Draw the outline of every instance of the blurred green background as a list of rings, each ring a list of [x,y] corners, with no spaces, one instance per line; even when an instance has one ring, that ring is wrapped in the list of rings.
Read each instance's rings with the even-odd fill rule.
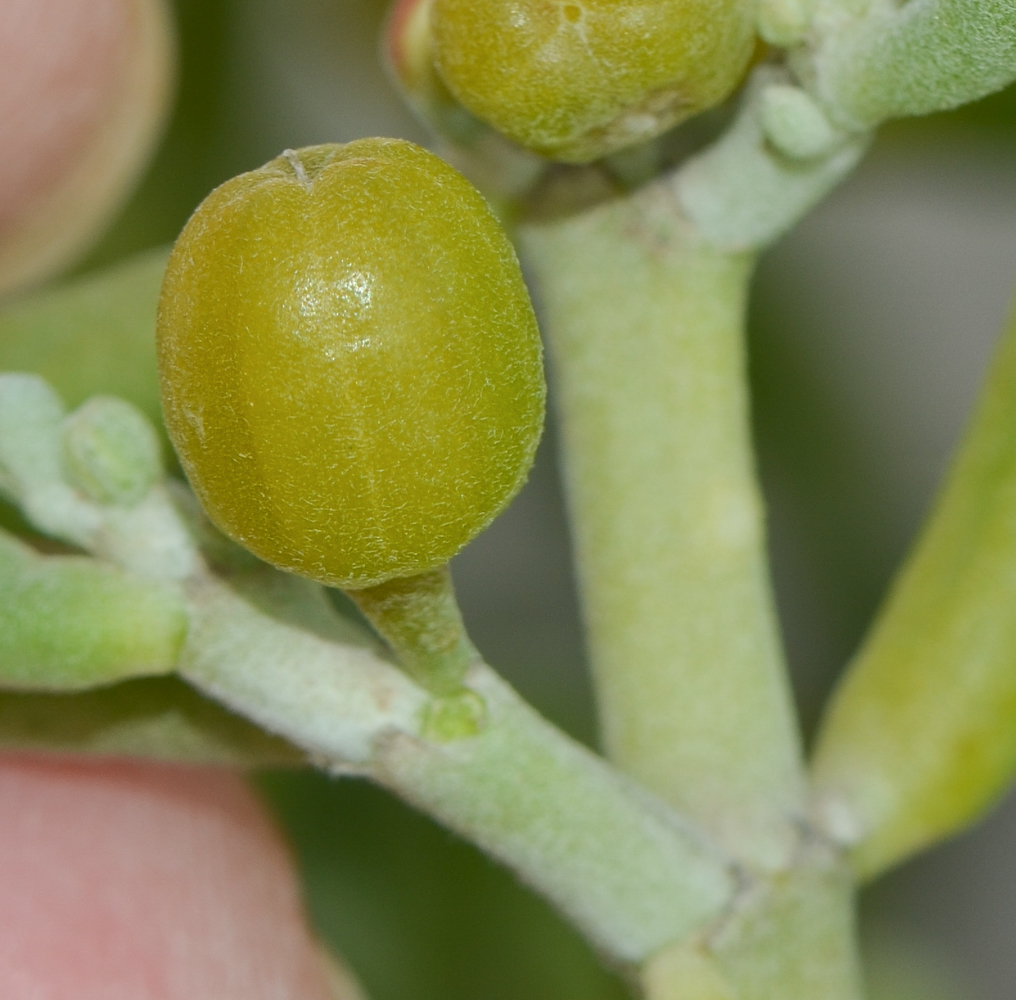
[[[1016,89],[963,110],[887,128],[858,174],[761,262],[751,317],[752,379],[761,470],[769,502],[775,579],[799,707],[809,736],[829,688],[857,642],[926,508],[967,411],[1008,305],[1016,261]],[[624,987],[542,903],[470,848],[364,782],[279,772],[259,781],[291,839],[304,872],[309,904],[321,936],[349,959],[375,1000],[593,999],[624,996]],[[121,218],[77,270],[83,273],[173,239],[194,206],[218,183],[291,147],[382,134],[427,140],[387,83],[377,59],[382,0],[175,0],[182,54],[178,104],[160,152]],[[1016,976],[1016,803],[1009,802],[978,830],[905,867],[866,893],[863,925],[878,997],[1010,999]],[[455,572],[467,620],[480,648],[538,708],[578,737],[595,745],[592,697],[586,679],[551,425],[530,483],[508,514],[456,561]]]

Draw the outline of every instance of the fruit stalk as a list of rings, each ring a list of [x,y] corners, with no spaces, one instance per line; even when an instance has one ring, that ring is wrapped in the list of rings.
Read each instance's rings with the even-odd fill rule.
[[[480,658],[468,637],[456,599],[450,573],[446,566],[436,570],[406,578],[398,578],[370,588],[346,591],[348,595],[388,643],[404,668],[420,684],[436,694],[451,694],[461,689],[468,668]]]

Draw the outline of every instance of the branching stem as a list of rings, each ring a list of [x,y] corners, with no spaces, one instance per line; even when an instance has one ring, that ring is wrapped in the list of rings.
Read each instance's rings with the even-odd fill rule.
[[[537,715],[487,667],[479,663],[470,670],[466,684],[486,705],[487,720],[479,735],[448,741],[429,740],[423,726],[429,697],[404,674],[370,650],[336,642],[321,625],[314,634],[301,623],[281,619],[275,605],[305,606],[306,596],[288,602],[277,588],[310,586],[273,575],[247,579],[240,590],[210,578],[195,582],[191,590],[192,626],[181,660],[181,673],[206,693],[301,747],[324,767],[369,775],[502,861],[564,912],[600,949],[617,960],[635,962],[711,919],[729,903],[735,886],[728,867],[689,826]]]

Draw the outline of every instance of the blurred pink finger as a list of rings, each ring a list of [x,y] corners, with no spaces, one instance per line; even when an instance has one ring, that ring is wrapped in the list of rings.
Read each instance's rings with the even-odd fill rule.
[[[50,275],[87,247],[100,232],[130,190],[154,147],[169,104],[173,63],[171,26],[165,0],[4,0],[0,5],[0,170],[0,294]]]
[[[131,762],[85,762],[11,757],[0,758],[0,997],[30,1000],[333,1000],[337,993],[306,924],[290,856],[258,801],[240,777],[225,770]]]

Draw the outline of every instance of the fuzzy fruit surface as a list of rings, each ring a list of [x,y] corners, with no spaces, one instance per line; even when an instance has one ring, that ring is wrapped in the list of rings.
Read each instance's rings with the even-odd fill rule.
[[[189,478],[210,516],[226,533],[275,566],[352,590],[440,566],[492,521],[525,482],[542,428],[545,390],[538,328],[513,248],[483,199],[462,176],[435,156],[405,141],[372,139],[292,151],[217,188],[193,214],[173,249],[162,290],[158,322],[159,369],[167,428]]]
[[[589,161],[626,146],[649,139],[690,116],[722,101],[738,85],[753,51],[753,3],[749,0],[483,0],[435,0],[431,21],[438,70],[456,98],[472,112],[524,146],[553,159],[571,162]]]

